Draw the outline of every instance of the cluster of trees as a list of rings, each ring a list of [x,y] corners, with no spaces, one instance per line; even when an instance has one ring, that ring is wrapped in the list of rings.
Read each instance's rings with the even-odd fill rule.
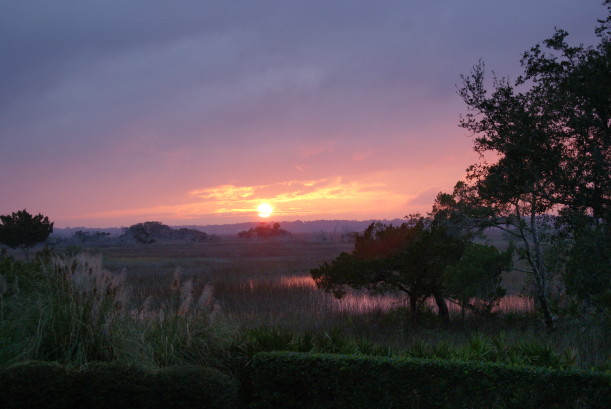
[[[79,243],[86,244],[99,244],[109,239],[110,233],[98,231],[94,232],[90,232],[81,230],[77,230],[72,236],[72,240]]]
[[[275,223],[271,226],[262,222],[261,224],[246,231],[239,232],[237,237],[244,238],[274,238],[278,237],[283,238],[291,236],[288,231],[281,228],[279,223]]]
[[[463,302],[480,290],[496,296],[497,271],[507,268],[508,253],[472,244],[468,239],[469,233],[495,228],[506,232],[515,242],[515,267],[532,276],[532,292],[547,328],[553,329],[556,321],[550,302],[552,281],[561,282],[566,296],[588,309],[606,313],[610,304],[611,238],[611,136],[609,131],[611,106],[611,0],[606,0],[607,16],[595,31],[600,43],[593,46],[569,46],[566,31],[557,30],[553,36],[524,53],[521,62],[525,73],[513,83],[504,78],[494,78],[491,88],[486,87],[484,62],[477,64],[469,75],[463,76],[459,94],[468,107],[468,113],[461,118],[460,125],[474,134],[474,150],[480,154],[481,161],[467,168],[467,180],[458,182],[452,192],[438,194],[429,219],[412,220],[400,227],[372,225],[364,234],[359,236],[352,254],[342,254],[333,262],[311,271],[318,285],[339,295],[345,286],[381,291],[389,289],[403,291],[408,295],[414,315],[424,296],[434,296],[441,314],[445,315],[444,298]]]
[[[208,235],[204,232],[198,230],[185,228],[175,229],[156,221],[150,221],[136,224],[124,229],[123,233],[119,238],[121,241],[134,242],[142,244],[151,244],[160,241],[173,241],[196,242],[204,242],[209,239]]]

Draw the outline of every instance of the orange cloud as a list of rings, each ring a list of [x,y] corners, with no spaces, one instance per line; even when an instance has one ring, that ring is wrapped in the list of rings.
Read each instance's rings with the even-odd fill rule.
[[[256,217],[258,206],[263,202],[270,203],[274,208],[274,216],[279,217],[291,217],[307,219],[308,215],[329,216],[340,215],[353,218],[370,213],[372,209],[381,211],[394,209],[396,212],[408,199],[407,195],[395,193],[383,183],[377,180],[361,181],[346,181],[341,176],[314,180],[293,180],[264,185],[242,186],[228,184],[207,188],[195,189],[187,193],[188,202],[172,205],[104,212],[86,215],[82,218],[145,218],[159,220],[183,220],[201,219],[211,215],[224,218],[252,216]]]
[[[195,196],[201,199],[207,200],[226,201],[230,201],[243,200],[252,197],[260,186],[250,186],[240,187],[232,185],[222,185],[217,187],[204,189],[194,190],[188,193],[191,196]]]

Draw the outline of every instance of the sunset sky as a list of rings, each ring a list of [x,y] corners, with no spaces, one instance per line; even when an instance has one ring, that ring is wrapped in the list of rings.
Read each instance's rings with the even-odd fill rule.
[[[166,1],[156,0],[44,1],[2,0],[0,8],[0,215],[23,209],[48,216],[57,226],[116,227],[153,220],[171,225],[218,224],[261,220],[257,207],[264,202],[272,206],[274,221],[399,218],[414,212],[427,212],[438,191],[448,191],[476,159],[470,135],[458,126],[460,114],[467,111],[455,88],[480,58],[499,76],[518,77],[522,52],[553,34],[555,25],[570,32],[569,42],[595,44],[594,27],[605,12],[600,0],[235,0]]]

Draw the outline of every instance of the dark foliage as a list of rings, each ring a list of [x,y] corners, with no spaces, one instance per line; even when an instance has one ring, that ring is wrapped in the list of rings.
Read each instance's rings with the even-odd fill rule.
[[[393,358],[319,354],[302,354],[286,352],[256,354],[252,366],[252,408],[327,408],[332,409],[412,408],[449,409],[459,408],[486,409],[491,408],[508,409],[539,408],[543,409],[584,408],[599,409],[608,408],[611,379],[608,374],[578,371],[560,371],[501,365],[433,360],[401,359]]]
[[[32,247],[37,244],[45,241],[53,231],[53,223],[49,221],[48,217],[39,214],[34,216],[29,213],[25,210],[14,212],[10,215],[1,215],[0,220],[3,224],[0,224],[0,244],[4,244],[13,249],[22,248],[25,250]]]
[[[512,235],[518,243],[517,252],[528,265],[525,271],[533,277],[533,292],[547,328],[555,328],[555,319],[550,301],[551,285],[563,255],[560,251],[551,260],[546,254],[553,241],[546,215],[557,211],[568,249],[567,284],[572,294],[588,303],[602,292],[592,290],[592,285],[574,286],[579,281],[603,287],[603,293],[609,291],[609,280],[600,280],[610,270],[608,247],[584,238],[583,232],[587,231],[604,243],[611,241],[611,108],[611,72],[610,68],[611,36],[611,3],[606,0],[607,15],[595,32],[600,42],[593,46],[570,46],[566,41],[569,33],[557,29],[553,36],[524,53],[521,62],[525,73],[512,83],[508,79],[495,77],[491,87],[486,87],[484,64],[480,61],[468,76],[462,76],[463,83],[458,91],[469,109],[461,119],[461,126],[474,134],[474,150],[481,155],[481,160],[467,169],[467,182],[458,182],[452,195],[439,194],[435,209],[451,220],[481,228],[496,227]],[[491,152],[499,158],[491,163],[485,160]]]
[[[215,369],[203,367],[175,367],[153,372],[115,363],[94,363],[85,368],[77,369],[66,368],[55,363],[35,362],[28,362],[0,369],[0,405],[3,409],[24,408],[48,408],[147,409],[176,409],[200,407],[214,409],[228,409],[237,407],[237,383],[233,378]]]
[[[291,235],[288,231],[281,228],[279,223],[275,223],[271,226],[264,223],[262,223],[258,226],[250,229],[249,230],[238,233],[238,237],[243,238],[267,238],[284,237],[288,237]]]
[[[198,230],[185,228],[175,229],[156,221],[148,221],[150,222],[139,223],[126,228],[120,238],[122,241],[133,241],[142,244],[151,244],[156,242],[171,241],[194,242],[204,242],[208,240],[208,235]]]
[[[449,315],[445,298],[449,295],[444,280],[444,272],[448,266],[455,264],[460,260],[469,242],[469,237],[446,229],[443,224],[417,217],[413,217],[399,226],[372,223],[362,234],[356,235],[354,250],[350,253],[343,253],[330,263],[324,263],[310,272],[318,287],[333,293],[336,297],[341,298],[349,287],[355,289],[365,289],[373,293],[399,292],[405,294],[409,299],[413,321],[416,321],[418,313],[427,298],[433,297],[438,307],[439,314],[447,319]]]

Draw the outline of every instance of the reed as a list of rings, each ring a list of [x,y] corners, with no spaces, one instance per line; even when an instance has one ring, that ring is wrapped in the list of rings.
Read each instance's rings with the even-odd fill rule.
[[[38,277],[44,281],[36,286],[26,285],[18,280],[20,270],[26,272],[32,267],[31,263],[19,262],[13,263],[15,279],[6,284],[13,287],[10,294],[5,290],[0,299],[0,361],[6,364],[30,360],[54,361],[74,365],[84,365],[93,361],[118,361],[130,362],[149,367],[158,367],[196,362],[207,363],[215,359],[214,353],[228,349],[223,343],[231,339],[231,329],[215,324],[219,305],[212,302],[211,289],[206,287],[196,292],[190,280],[182,281],[177,274],[169,289],[171,296],[156,303],[149,299],[135,309],[130,309],[130,288],[126,286],[124,274],[112,274],[103,268],[101,257],[89,254],[79,254],[75,256],[55,256],[46,262],[35,265],[44,272]]]
[[[551,334],[545,333],[532,312],[532,301],[513,292],[501,302],[496,313],[488,317],[469,316],[463,321],[458,310],[453,308],[451,324],[444,324],[437,318],[432,304],[427,306],[418,327],[411,325],[405,299],[397,295],[373,296],[353,290],[340,300],[316,288],[307,271],[339,248],[335,244],[257,243],[231,243],[225,247],[210,243],[184,246],[150,247],[108,249],[109,257],[91,253],[73,254],[27,263],[0,256],[0,362],[8,363],[34,359],[82,365],[95,360],[114,360],[152,368],[188,363],[208,365],[226,369],[232,368],[237,357],[272,348],[385,355],[402,354],[413,356],[510,362],[546,366],[608,369],[609,343],[604,322],[565,321],[561,330]]]

